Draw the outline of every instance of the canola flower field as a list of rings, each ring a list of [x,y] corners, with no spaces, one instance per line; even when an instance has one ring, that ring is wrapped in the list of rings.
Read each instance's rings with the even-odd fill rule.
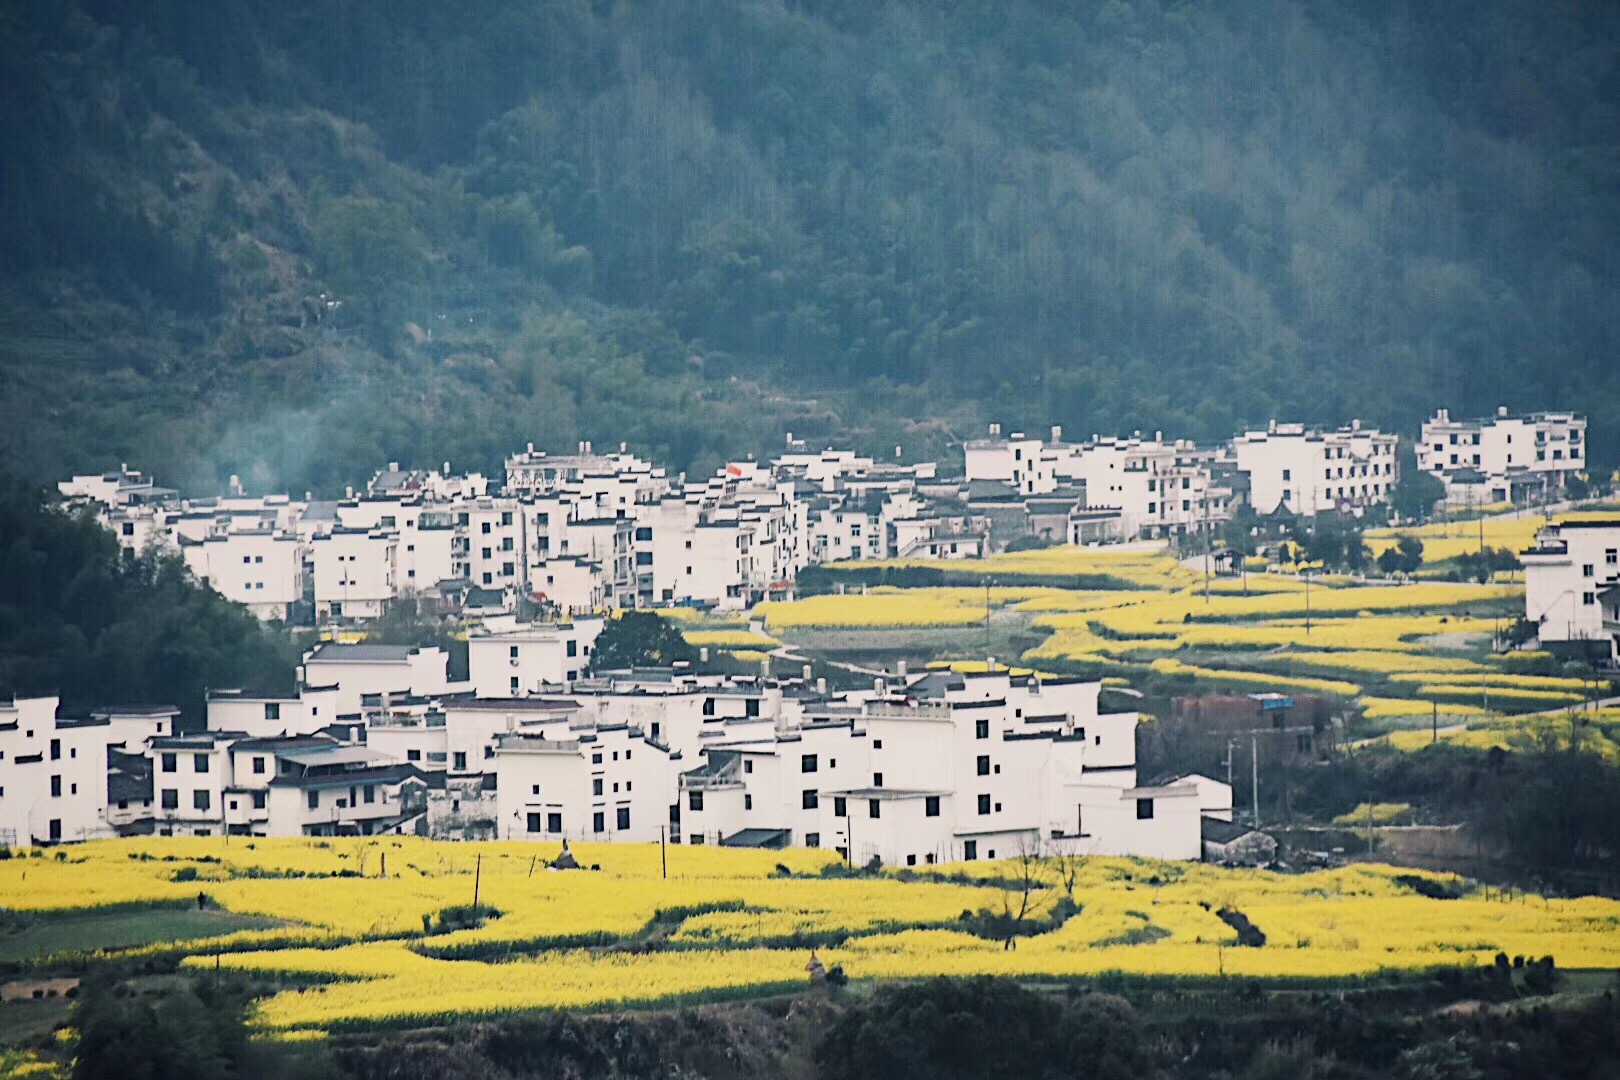
[[[1299,875],[1113,858],[1085,859],[1071,885],[1079,913],[1012,949],[965,931],[961,912],[998,908],[1011,866],[977,862],[912,874],[821,876],[834,857],[814,850],[768,852],[672,847],[665,880],[657,845],[577,845],[575,853],[592,870],[555,871],[543,868],[552,846],[520,843],[454,844],[398,837],[315,840],[147,839],[91,842],[51,856],[0,860],[0,891],[8,908],[36,914],[191,904],[200,890],[220,909],[278,919],[276,928],[146,946],[118,954],[177,956],[183,968],[250,972],[267,991],[252,1012],[255,1026],[282,1037],[311,1037],[330,1030],[426,1024],[533,1009],[610,1009],[767,994],[804,987],[810,947],[858,981],[983,974],[1062,980],[1112,973],[1167,977],[1344,980],[1445,966],[1489,964],[1497,953],[1553,956],[1565,968],[1620,968],[1620,901],[1496,896],[1464,887],[1459,899],[1420,896],[1392,867],[1369,864]],[[480,902],[501,913],[478,926],[445,934],[425,931],[439,911],[470,903],[476,879]],[[1055,865],[1042,865],[1034,911],[1042,915],[1070,893]],[[1240,947],[1221,910],[1241,911],[1268,936],[1261,947]]]
[[[1366,717],[1396,724],[1404,718],[1428,718],[1435,705],[1453,719],[1484,711],[1530,712],[1582,702],[1603,688],[1573,676],[1528,674],[1525,665],[1546,655],[1497,655],[1489,647],[1495,635],[1523,611],[1523,585],[1419,581],[1397,584],[1332,575],[1266,572],[1208,579],[1161,548],[1135,545],[1125,548],[1059,547],[943,564],[906,561],[838,563],[832,569],[875,570],[931,565],[968,579],[980,574],[991,586],[850,586],[842,593],[758,605],[753,614],[773,636],[791,644],[797,635],[820,631],[884,631],[903,644],[908,630],[960,629],[961,647],[921,658],[962,672],[982,663],[986,619],[1022,625],[1037,644],[1002,660],[1018,671],[1073,672],[1139,683],[1154,677],[1186,679],[1207,690],[1322,694],[1366,709]],[[1487,520],[1487,542],[1509,546],[1532,537],[1542,518]],[[1053,583],[1067,576],[1088,584],[1072,590]],[[1118,588],[1095,588],[1104,579],[1122,583]]]

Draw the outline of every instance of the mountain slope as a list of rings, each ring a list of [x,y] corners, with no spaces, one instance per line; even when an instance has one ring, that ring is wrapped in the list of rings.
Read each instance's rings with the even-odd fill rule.
[[[931,453],[988,417],[1081,433],[1147,428],[1210,439],[1276,414],[1411,427],[1430,409],[1577,407],[1594,414],[1594,452],[1613,458],[1620,330],[1613,238],[1620,220],[1620,14],[1606,5],[1495,0],[1459,12],[1421,3],[1102,4],[778,2],[326,5],[303,1],[37,3],[0,11],[0,92],[21,105],[0,118],[0,451],[14,467],[41,475],[127,456],[190,485],[241,472],[254,483],[337,488],[383,460],[490,468],[510,446],[629,439],[680,469],[774,446],[783,433]]]

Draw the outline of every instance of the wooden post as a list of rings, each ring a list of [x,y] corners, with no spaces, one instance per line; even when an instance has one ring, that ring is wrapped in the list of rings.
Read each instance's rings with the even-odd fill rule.
[[[481,879],[481,852],[477,857],[477,861],[475,865],[475,889],[473,901],[474,917],[476,919],[479,903],[479,899]]]
[[[660,849],[662,876],[666,881],[668,876],[667,867],[667,858],[666,835],[667,826],[660,824]]]

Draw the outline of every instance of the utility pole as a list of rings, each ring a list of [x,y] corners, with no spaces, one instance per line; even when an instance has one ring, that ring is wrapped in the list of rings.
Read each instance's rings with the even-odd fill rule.
[[[1436,701],[1431,703],[1432,707],[1431,730],[1431,744],[1436,744],[1438,740],[1438,703]]]
[[[985,655],[990,656],[991,640],[991,593],[992,579],[986,576],[985,583]]]
[[[1257,736],[1251,734],[1251,758],[1252,778],[1251,782],[1254,828],[1259,830],[1260,824],[1258,789],[1258,773]]]
[[[1205,542],[1204,577],[1204,598],[1207,605],[1210,601],[1210,584],[1213,537],[1210,528],[1209,519],[1208,494],[1206,486],[1205,496],[1202,500],[1203,518],[1203,527]]]
[[[474,918],[476,919],[479,906],[479,899],[481,880],[481,851],[477,856],[477,860],[475,864],[475,888],[473,902],[473,910]]]
[[[663,879],[667,880],[668,875],[667,868],[666,832],[667,826],[660,824],[660,844],[661,866]]]
[[[1310,589],[1310,573],[1308,563],[1304,571],[1305,585],[1305,612],[1306,616],[1305,627],[1305,631],[1307,636],[1311,633],[1311,626]]]

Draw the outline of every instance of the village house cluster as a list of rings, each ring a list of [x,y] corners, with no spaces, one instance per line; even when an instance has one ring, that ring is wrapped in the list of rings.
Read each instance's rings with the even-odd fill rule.
[[[690,669],[600,672],[591,656],[607,610],[677,605],[736,610],[788,593],[810,565],[854,558],[955,559],[978,556],[1024,537],[1081,544],[1206,535],[1245,503],[1262,515],[1358,514],[1387,502],[1399,478],[1395,437],[1354,423],[1329,432],[1278,422],[1213,448],[1138,434],[1073,442],[1000,431],[966,443],[961,473],[839,450],[813,451],[792,438],[771,462],[733,461],[709,478],[690,482],[620,448],[553,455],[529,447],[507,459],[504,479],[388,467],[339,501],[244,493],[190,500],[127,468],[60,483],[67,504],[93,508],[132,558],[150,548],[177,550],[198,578],[266,620],[335,625],[372,620],[403,596],[468,627],[469,679],[452,684],[440,650],[326,641],[307,654],[290,698],[219,689],[188,724],[169,706],[110,706],[83,717],[60,717],[55,697],[0,703],[0,843],[58,842],[121,834],[327,835],[408,832],[446,838],[590,839],[837,848],[853,861],[904,865],[1003,856],[1033,844],[1091,852],[1196,858],[1211,835],[1233,841],[1230,788],[1205,777],[1138,778],[1134,714],[1101,713],[1098,683],[1018,677],[993,665],[983,675],[905,672],[857,691],[830,692],[823,679],[724,676]],[[1555,497],[1584,466],[1584,420],[1564,413],[1454,423],[1443,410],[1424,427],[1418,463],[1443,481],[1452,504]],[[1547,641],[1598,641],[1612,658],[1620,627],[1620,520],[1551,526],[1525,556],[1528,614]]]
[[[298,692],[283,698],[226,690],[209,695],[205,728],[181,732],[172,707],[108,707],[80,720],[59,717],[56,698],[21,699],[0,708],[0,839],[10,844],[61,842],[118,835],[261,836],[416,834],[445,839],[584,840],[835,849],[853,862],[906,866],[1002,857],[1034,849],[1192,859],[1202,854],[1207,820],[1231,823],[1231,788],[1205,776],[1141,779],[1136,770],[1136,713],[1101,712],[1099,682],[1015,675],[999,665],[979,674],[899,671],[857,691],[832,692],[823,679],[706,674],[687,668],[583,673],[602,620],[493,628],[470,639],[471,680],[452,684],[440,649],[323,642],[305,657]],[[520,668],[537,680],[510,694],[505,672]]]
[[[135,471],[79,476],[58,485],[66,502],[93,507],[132,555],[154,544],[178,550],[197,577],[265,619],[328,625],[375,618],[396,598],[413,595],[439,614],[474,617],[518,611],[526,601],[557,613],[684,604],[734,610],[789,592],[798,573],[812,564],[857,558],[954,559],[980,556],[1021,539],[1085,544],[1207,535],[1246,503],[1262,516],[1311,517],[1330,511],[1357,515],[1388,502],[1399,477],[1395,437],[1355,422],[1334,431],[1276,422],[1216,447],[1137,434],[1066,442],[1059,427],[1045,440],[991,426],[987,437],[966,442],[961,473],[947,476],[934,462],[885,462],[844,450],[808,451],[790,435],[786,451],[768,462],[734,461],[704,481],[675,476],[621,447],[602,454],[586,442],[564,456],[528,448],[508,458],[502,484],[479,475],[387,468],[339,501],[232,492],[219,498],[186,499]],[[1563,413],[1454,422],[1443,409],[1424,426],[1417,457],[1457,505],[1555,498],[1584,466],[1584,419]]]

